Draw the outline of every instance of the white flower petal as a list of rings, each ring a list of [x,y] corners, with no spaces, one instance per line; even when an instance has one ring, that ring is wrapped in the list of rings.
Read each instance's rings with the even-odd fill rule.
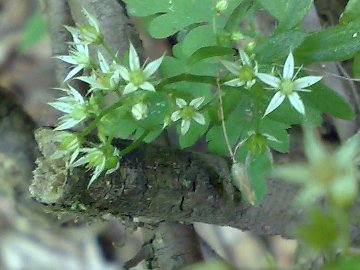
[[[98,49],[98,57],[101,70],[104,73],[106,73],[110,72],[110,68],[104,57],[100,51]]]
[[[298,79],[294,81],[293,88],[298,91],[302,89],[310,86],[316,83],[322,79],[322,77],[320,76],[307,76]]]
[[[184,118],[181,123],[181,134],[184,135],[187,133],[190,127],[190,122],[192,122],[188,119],[184,120]]]
[[[234,87],[239,87],[244,85],[245,83],[238,78],[237,79],[233,79],[224,83],[226,85]]]
[[[88,161],[87,155],[86,155],[82,157],[77,160],[78,161],[73,162],[71,166],[74,167],[82,166],[83,165],[87,163]]]
[[[139,88],[135,86],[131,83],[129,83],[129,85],[128,83],[124,89],[123,94],[125,94],[123,95],[128,94],[137,90]]]
[[[138,55],[132,43],[130,43],[129,58],[129,62],[130,70],[132,71],[140,69],[140,64]]]
[[[82,11],[83,13],[86,17],[88,21],[91,26],[95,27],[96,30],[99,31],[99,29],[97,21],[93,16],[89,14],[85,8],[83,8]]]
[[[163,60],[163,56],[159,58],[158,59],[151,62],[145,67],[144,72],[146,78],[148,78],[152,75],[154,74],[161,64]]]
[[[84,100],[81,94],[74,88],[70,85],[68,85],[69,87],[70,93],[74,96],[75,100],[82,104],[84,103]]]
[[[285,62],[283,70],[283,79],[287,79],[291,80],[293,78],[294,72],[294,59],[291,50]]]
[[[233,74],[237,76],[239,75],[239,69],[240,67],[233,63],[228,61],[223,60],[219,61],[224,65],[226,69],[227,69]]]
[[[201,113],[197,112],[196,112],[193,117],[192,119],[198,123],[202,125],[205,125],[206,121],[204,116]]]
[[[145,82],[138,87],[144,90],[151,91],[155,92],[155,88],[154,87],[151,83],[147,82]]]
[[[89,57],[89,50],[88,45],[84,45],[81,51],[85,54],[88,59]]]
[[[251,62],[249,57],[248,56],[245,52],[246,51],[240,50],[239,52],[242,63],[247,65],[251,66]]]
[[[84,68],[82,67],[84,66],[80,65],[78,66],[77,66],[69,72],[65,79],[64,78],[64,82],[65,82],[72,78],[73,77]]]
[[[176,103],[179,108],[185,108],[183,107],[187,106],[187,102],[183,99],[179,98],[176,98]]]
[[[73,153],[71,156],[71,158],[69,162],[70,165],[74,163],[76,159],[79,154],[79,148],[77,148]]]
[[[275,88],[279,88],[281,81],[280,79],[274,76],[264,73],[257,73],[256,75],[260,80],[266,84],[267,84]]]
[[[254,79],[250,81],[245,82],[247,83],[246,84],[245,88],[250,89],[256,82],[256,80]]]
[[[76,65],[77,64],[78,64],[76,60],[71,56],[63,55],[65,56],[56,56],[55,58],[59,59],[67,63]]]
[[[280,92],[277,92],[273,97],[265,112],[263,117],[267,115],[280,106],[280,104],[284,101],[285,97],[285,95]]]
[[[104,169],[105,167],[106,160],[104,157],[103,160],[101,164],[95,167],[95,169],[91,178],[89,182],[87,187],[89,188],[94,181],[98,178]]]
[[[120,75],[124,80],[129,81],[130,79],[129,71],[124,67],[120,65],[119,66],[118,64],[117,69],[120,74]]]
[[[52,103],[47,103],[51,106],[56,109],[65,113],[70,113],[72,111],[73,107],[73,105],[67,103],[61,102],[50,102]]]
[[[63,122],[63,123],[54,129],[55,130],[64,130],[69,129],[75,126],[80,123],[83,119],[77,120],[71,118],[71,119],[68,120]]]
[[[174,122],[179,120],[181,117],[181,111],[179,110],[174,112],[173,112],[171,116],[171,120]]]
[[[289,95],[288,96],[289,99],[292,106],[300,113],[304,115],[305,115],[305,111],[303,103],[301,100],[300,96],[295,92],[294,92]]]
[[[200,98],[193,99],[190,103],[189,105],[192,106],[197,109],[198,108],[199,108],[204,101],[206,99],[203,97],[198,97]]]

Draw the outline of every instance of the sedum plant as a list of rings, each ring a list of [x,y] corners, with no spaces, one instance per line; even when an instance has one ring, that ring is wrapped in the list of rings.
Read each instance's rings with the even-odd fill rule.
[[[173,47],[172,56],[163,56],[151,62],[140,59],[135,47],[130,43],[128,52],[118,52],[107,44],[95,17],[83,9],[88,24],[67,28],[73,38],[68,55],[56,56],[59,60],[70,63],[72,67],[65,79],[68,87],[62,90],[65,95],[49,104],[64,113],[57,126],[59,147],[53,158],[66,158],[69,171],[76,166],[85,166],[93,172],[89,186],[101,175],[111,173],[120,166],[122,156],[144,143],[151,142],[167,129],[175,126],[179,136],[179,143],[182,148],[190,147],[200,138],[206,138],[209,152],[219,155],[230,156],[233,163],[233,183],[242,193],[245,200],[257,205],[266,191],[266,179],[273,165],[272,150],[286,153],[289,149],[288,129],[295,124],[320,125],[322,112],[344,119],[351,119],[355,116],[349,105],[334,91],[322,83],[322,77],[294,64],[304,65],[321,61],[345,60],[354,57],[360,49],[360,38],[356,34],[359,28],[360,22],[352,12],[345,12],[341,24],[318,32],[309,33],[300,28],[300,24],[312,4],[311,0],[298,1],[290,0],[283,6],[283,0],[266,1],[224,0],[194,0],[190,6],[188,1],[176,0],[125,0],[128,12],[142,19],[149,33],[155,38],[175,37],[178,43]],[[257,28],[254,14],[263,8],[277,20],[277,29],[269,36],[264,36]],[[88,84],[88,92],[83,96],[72,85],[72,80],[80,80]],[[113,144],[114,138],[131,139],[132,143],[124,149],[117,149]],[[92,132],[97,134],[98,142],[87,142],[87,136]],[[324,41],[329,45],[325,48],[321,45]],[[96,54],[90,54],[88,49],[94,50]]]

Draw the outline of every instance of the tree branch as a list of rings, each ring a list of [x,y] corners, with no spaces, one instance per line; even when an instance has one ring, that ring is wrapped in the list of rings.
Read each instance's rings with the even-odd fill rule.
[[[253,207],[238,199],[239,195],[233,188],[229,181],[229,160],[213,155],[192,153],[178,150],[171,150],[152,145],[145,145],[122,158],[120,168],[112,174],[101,177],[87,190],[89,172],[84,168],[76,168],[70,173],[48,158],[51,154],[51,147],[49,143],[42,142],[43,138],[51,135],[52,130],[41,130],[36,134],[43,156],[37,159],[37,168],[34,172],[34,178],[30,190],[33,196],[41,202],[51,204],[53,208],[70,211],[71,206],[82,204],[82,209],[74,210],[81,214],[100,217],[106,213],[134,218],[146,223],[156,223],[164,221],[201,222],[235,227],[244,230],[249,230],[259,234],[274,234],[289,235],[286,229],[288,225],[295,221],[300,211],[295,211],[290,207],[296,192],[296,188],[286,183],[270,179],[268,193],[265,197],[260,207]],[[126,143],[120,141],[116,144],[120,149],[124,148]]]

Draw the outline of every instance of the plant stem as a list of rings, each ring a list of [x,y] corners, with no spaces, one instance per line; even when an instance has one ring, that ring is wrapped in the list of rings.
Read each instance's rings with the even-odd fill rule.
[[[219,79],[217,79],[217,84],[219,99],[220,111],[220,115],[222,126],[224,136],[227,147],[232,160],[234,161],[232,162],[236,162],[235,160],[234,153],[232,150],[227,134],[227,130],[225,125],[224,118],[223,106],[222,102],[221,91],[219,81]]]
[[[103,117],[107,114],[113,111],[121,105],[122,105],[123,101],[124,100],[119,100],[119,101],[113,104],[107,108],[102,111],[80,134],[80,138],[82,138],[89,134],[96,126],[101,119]]]
[[[103,40],[102,45],[107,52],[116,63],[118,64],[120,63],[119,60],[116,55],[112,48],[109,46],[105,40]]]
[[[148,134],[149,134],[149,130],[145,130],[142,135],[127,147],[121,151],[120,151],[119,155],[122,156],[126,155],[127,154],[140,146],[143,142],[143,141]]]

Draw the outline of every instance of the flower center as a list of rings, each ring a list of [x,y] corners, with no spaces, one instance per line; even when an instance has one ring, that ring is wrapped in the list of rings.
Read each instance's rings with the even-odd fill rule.
[[[87,113],[87,106],[84,104],[76,104],[78,105],[74,105],[74,109],[70,112],[71,117],[75,119],[76,120],[80,120],[84,117],[86,117]]]
[[[91,66],[91,62],[90,59],[85,53],[77,51],[72,51],[71,53],[76,62],[80,65],[84,65],[85,67],[89,67]]]
[[[103,40],[103,36],[99,33],[95,27],[90,25],[84,25],[80,27],[81,35],[82,33],[81,38],[86,42],[96,44],[101,44]]]
[[[140,70],[135,70],[130,73],[130,82],[136,86],[138,86],[142,85],[145,81],[145,76],[143,71],[139,69]]]
[[[91,167],[95,167],[101,165],[102,162],[105,157],[104,153],[100,150],[96,150],[96,151],[89,153],[88,158],[88,162],[90,166]]]
[[[239,71],[239,75],[238,75],[240,80],[246,82],[251,81],[253,79],[254,75],[253,69],[252,67],[248,65],[245,65],[241,67]]]
[[[187,106],[183,108],[181,114],[183,119],[187,120],[188,119],[192,119],[192,118],[194,115],[194,108],[191,106]]]
[[[283,79],[280,85],[280,89],[279,89],[283,94],[287,95],[292,93],[293,91],[293,81],[288,79],[285,79],[284,81]]]

